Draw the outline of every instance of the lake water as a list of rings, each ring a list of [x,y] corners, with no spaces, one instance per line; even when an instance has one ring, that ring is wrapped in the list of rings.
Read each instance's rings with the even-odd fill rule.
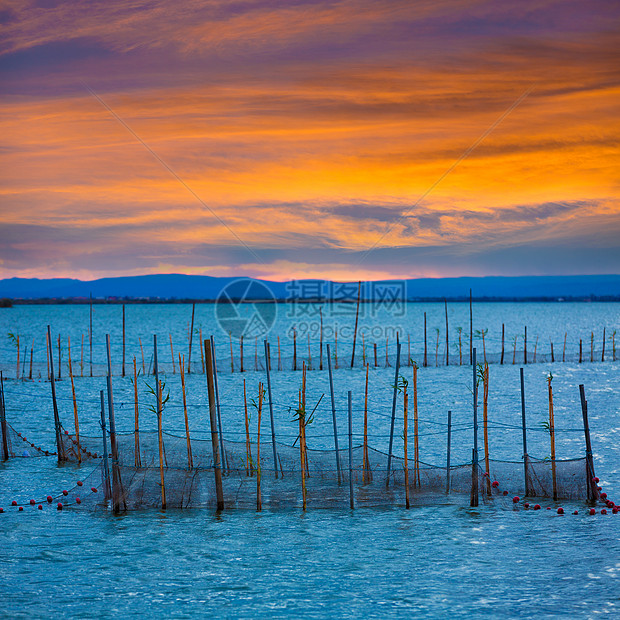
[[[262,510],[144,510],[115,516],[109,511],[25,507],[22,513],[9,504],[57,494],[93,469],[92,463],[62,465],[51,458],[14,458],[0,465],[1,532],[0,615],[18,617],[55,613],[77,616],[143,615],[243,617],[301,615],[312,617],[456,616],[591,617],[620,610],[620,515],[589,515],[584,501],[562,502],[566,515],[556,514],[558,503],[541,499],[542,510],[527,510],[509,500],[522,489],[510,488],[510,498],[499,497],[470,509],[468,496],[438,494],[406,510],[403,503],[373,508],[312,509]],[[484,347],[491,362],[500,359],[502,323],[505,331],[505,364],[490,363],[489,416],[489,451],[492,458],[519,461],[521,455],[519,362],[523,362],[523,332],[527,324],[529,362],[537,339],[537,362],[524,365],[530,454],[542,459],[549,454],[547,377],[553,375],[557,458],[582,458],[585,450],[578,386],[584,383],[587,396],[596,472],[610,498],[620,504],[620,363],[612,361],[612,335],[620,324],[620,303],[475,304],[474,312],[475,347],[482,353],[481,331],[486,330]],[[82,434],[99,435],[99,390],[104,389],[105,333],[111,334],[117,426],[121,432],[133,430],[133,384],[118,375],[122,356],[121,306],[94,306],[93,328],[94,377],[89,377],[88,306],[18,306],[0,311],[0,368],[4,371],[8,422],[39,446],[55,448],[44,336],[49,323],[57,356],[57,334],[61,334],[62,379],[57,382],[60,414],[66,428],[73,430],[73,406],[67,372],[67,337],[71,336],[74,373],[80,374],[81,341],[84,334],[83,375],[75,380]],[[395,331],[400,333],[403,364],[411,357],[422,367],[424,343],[423,320],[427,314],[427,366],[418,369],[421,460],[438,465],[445,463],[446,412],[453,410],[452,464],[465,463],[472,457],[471,370],[469,363],[469,305],[448,304],[450,365],[445,367],[445,320],[443,304],[406,304],[402,309],[362,307],[356,356],[369,362],[369,444],[387,451],[392,397]],[[278,304],[270,333],[274,410],[279,442],[291,444],[297,435],[290,408],[295,405],[302,373],[276,367],[277,336],[285,368],[292,364],[291,326],[297,329],[298,363],[308,358],[308,332],[314,369],[308,373],[308,402],[314,406],[325,393],[308,430],[309,447],[332,448],[333,442],[328,373],[317,369],[320,352],[316,308],[295,309]],[[172,373],[170,346],[187,356],[191,305],[132,305],[126,307],[126,362],[133,373],[133,355],[142,366],[141,339],[147,371],[151,361],[152,335],[156,332],[170,400],[165,407],[165,427],[182,435],[183,415],[178,368]],[[246,373],[239,373],[239,341],[234,339],[234,373],[230,372],[230,336],[216,322],[214,305],[196,305],[194,331],[217,342],[224,434],[237,441],[244,437],[242,393],[245,378],[249,396],[255,397],[265,372],[255,370],[255,339],[245,339]],[[355,444],[361,440],[365,373],[359,366],[350,370],[353,315],[348,308],[324,309],[324,341],[334,347],[338,327],[339,368],[333,373],[340,433],[346,434],[346,392],[353,391]],[[206,386],[198,348],[193,348],[194,371],[186,377],[192,437],[209,437]],[[138,378],[143,429],[156,428],[146,377]],[[33,343],[33,380],[17,380],[16,340],[8,335],[20,336],[20,374],[28,376],[30,348]],[[402,428],[398,429],[393,453],[402,454]],[[404,365],[399,374],[411,380],[413,368]],[[462,327],[461,346],[463,365],[459,365],[458,327]],[[516,364],[512,364],[514,336],[518,336]],[[600,363],[604,328],[606,341],[605,361]],[[555,363],[549,362],[550,342],[555,344]],[[378,342],[378,365],[374,366],[373,343]],[[391,366],[385,367],[386,335]],[[579,338],[582,342],[582,364],[577,361]],[[564,364],[561,360],[565,333],[567,342]],[[593,332],[595,363],[590,361]]]

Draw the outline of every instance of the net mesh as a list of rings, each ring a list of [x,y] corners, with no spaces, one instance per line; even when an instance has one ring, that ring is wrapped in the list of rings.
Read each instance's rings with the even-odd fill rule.
[[[350,506],[349,480],[351,476],[355,506],[361,507],[401,505],[405,504],[405,467],[403,457],[392,456],[389,477],[387,470],[387,454],[369,447],[367,466],[362,445],[351,450],[352,466],[349,470],[349,450],[341,448],[337,462],[335,450],[307,449],[305,461],[306,500],[308,508],[334,508]],[[260,488],[263,508],[297,508],[303,505],[301,457],[299,447],[276,443],[277,458],[274,462],[272,441],[261,441],[259,462],[257,444],[241,442],[223,441],[222,484],[225,508],[257,508],[257,481],[260,461]],[[217,507],[212,440],[191,439],[191,468],[189,464],[186,438],[162,433],[164,459],[162,463],[166,508]],[[136,466],[136,438],[134,433],[117,436],[119,458],[117,467],[120,508],[130,510],[161,507],[163,502],[159,456],[159,437],[157,432],[139,432],[139,466]],[[587,495],[586,460],[555,460],[555,493],[552,461],[529,458],[527,466],[527,495],[565,500],[585,500]],[[409,496],[412,504],[427,504],[438,501],[446,492],[469,495],[472,485],[472,464],[468,463],[448,468],[421,462],[417,465],[410,459],[408,463]],[[477,473],[479,490],[483,498],[497,494],[499,490],[490,484],[491,479],[499,481],[501,489],[517,495],[525,496],[526,474],[523,462],[491,460],[489,478],[479,466]],[[81,446],[94,458],[101,458],[95,451],[102,438],[80,437]],[[63,433],[67,457],[75,459],[74,437]],[[111,457],[108,468],[112,471]]]

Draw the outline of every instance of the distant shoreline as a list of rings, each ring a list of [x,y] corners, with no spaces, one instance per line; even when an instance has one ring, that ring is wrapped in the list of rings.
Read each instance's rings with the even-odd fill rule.
[[[496,297],[484,296],[472,298],[472,302],[499,303],[543,302],[548,303],[573,303],[620,302],[620,295],[613,296],[578,296],[552,297],[540,296],[518,297]],[[224,303],[215,299],[189,298],[177,299],[167,298],[92,298],[93,305],[186,304],[207,304]],[[91,301],[87,298],[44,298],[30,299],[8,298],[13,306],[22,305],[89,305]],[[265,299],[239,300],[232,300],[236,303],[274,303],[285,304],[296,303],[300,304],[313,303],[339,303],[356,304],[356,300],[330,299],[313,299],[307,298],[293,299],[263,298]],[[446,301],[453,303],[469,303],[469,297],[457,296],[455,297],[428,297],[410,298],[405,301],[409,303],[438,303]],[[370,300],[360,299],[361,304],[385,303],[385,300]],[[4,306],[0,305],[0,307],[11,307],[10,305]]]

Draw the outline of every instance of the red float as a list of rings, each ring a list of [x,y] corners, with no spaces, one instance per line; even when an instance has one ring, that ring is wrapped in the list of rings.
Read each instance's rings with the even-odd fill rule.
[[[76,500],[75,500],[77,504],[81,504],[81,500],[80,497],[76,497]]]
[[[91,491],[94,493],[98,492],[97,491],[97,488],[95,487],[91,487]]]
[[[596,514],[596,510],[593,508],[592,507],[589,511],[590,516],[591,515],[595,515]]]
[[[77,486],[80,486],[80,488],[83,484],[84,483],[80,480],[77,481]]]
[[[601,512],[601,514],[605,515],[607,514],[607,510],[606,509],[602,509]]]
[[[18,511],[23,511],[23,506],[19,506]]]
[[[17,506],[17,501],[15,500],[12,501],[12,506]]]
[[[39,510],[42,510],[43,508],[41,504],[39,504],[38,507]]]
[[[499,482],[495,480],[495,481],[492,482],[492,487],[495,488],[499,487]]]
[[[52,503],[53,499],[51,495],[48,495],[46,499],[48,503]]]
[[[557,512],[559,514],[564,514],[564,509],[562,507],[558,507]]]
[[[66,496],[68,495],[68,491],[67,490],[63,490],[62,493],[65,497]]]
[[[37,502],[33,499],[30,499],[30,503],[31,505],[35,505],[36,503]]]
[[[538,510],[542,507],[538,504],[535,504],[533,508],[535,509],[533,510]]]
[[[514,497],[513,498],[513,503],[518,503],[520,500],[521,499],[517,496],[516,496]]]
[[[57,510],[62,510],[63,508],[63,504],[59,502],[57,505]]]

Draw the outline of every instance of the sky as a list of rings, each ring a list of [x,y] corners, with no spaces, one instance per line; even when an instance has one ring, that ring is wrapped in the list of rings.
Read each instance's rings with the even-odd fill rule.
[[[607,1],[345,0],[138,0],[100,1],[10,0],[0,3],[0,277],[72,277],[80,279],[158,273],[248,276],[277,280],[320,277],[341,280],[458,276],[620,273],[620,3]]]

